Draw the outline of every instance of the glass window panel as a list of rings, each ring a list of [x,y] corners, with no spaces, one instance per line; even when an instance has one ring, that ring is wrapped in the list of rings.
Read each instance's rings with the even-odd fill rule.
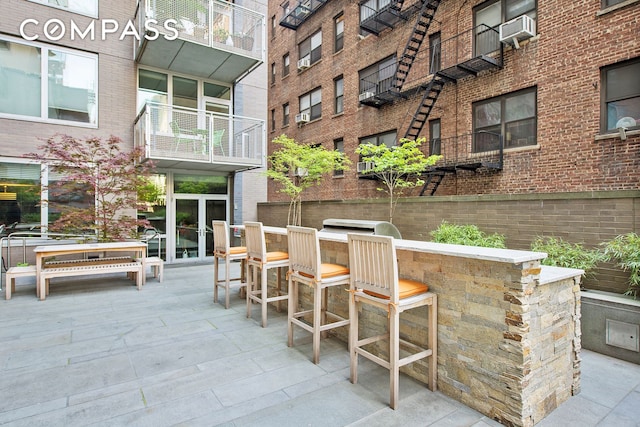
[[[535,92],[530,92],[506,98],[505,103],[505,118],[506,122],[527,118],[535,116]]]
[[[8,226],[15,223],[27,223],[40,225],[40,166],[30,164],[0,163],[0,224],[4,224]]]
[[[308,109],[310,108],[310,95],[305,95],[301,97],[300,98],[300,111],[303,112]]]
[[[607,122],[607,129],[616,129],[619,127],[626,127],[628,128],[640,126],[640,97],[635,97],[629,99],[607,103],[607,111],[608,115]],[[632,125],[633,121],[635,121],[635,125]]]
[[[498,150],[500,140],[498,135],[501,133],[501,126],[494,126],[483,129],[484,133],[482,132],[474,134],[473,147],[473,152],[482,152]]]
[[[217,98],[227,100],[231,100],[231,91],[230,87],[206,82],[204,82],[204,96]]]
[[[322,44],[322,32],[320,31],[311,36],[311,49],[314,49],[318,47]]]
[[[481,24],[484,24],[492,28],[497,26],[502,23],[501,10],[501,1],[496,2],[477,11],[475,16],[476,20],[475,25],[478,26]]]
[[[380,135],[379,138],[379,144],[383,144],[387,146],[387,147],[391,147],[396,145],[396,132],[391,132],[389,133]]]
[[[168,84],[167,75],[163,73],[160,73],[148,70],[140,69],[139,72],[139,88],[144,89],[150,90],[156,92],[167,93]]]
[[[4,113],[36,117],[41,117],[41,49],[33,46],[8,41],[0,40],[0,113]]]
[[[520,147],[525,146],[534,145],[536,144],[535,131],[535,119],[529,119],[506,124],[506,140],[505,144],[506,148]]]
[[[197,107],[197,81],[195,80],[173,76],[173,105],[196,109]]]
[[[640,96],[640,67],[640,62],[629,64],[629,65],[613,68],[607,71],[606,76],[606,86],[607,100],[615,100],[632,96]]]
[[[336,96],[340,96],[343,95],[343,88],[344,82],[342,78],[336,80]]]
[[[535,10],[535,0],[506,0],[506,11],[505,18],[507,22],[512,19]],[[536,18],[533,15],[532,18]]]
[[[321,102],[321,90],[317,90],[312,92],[311,93],[311,104],[313,105],[317,104]]]
[[[501,120],[501,104],[499,100],[494,101],[481,104],[476,106],[474,110],[475,118],[475,126],[478,128],[482,128],[487,127],[493,125],[499,124]]]
[[[176,174],[174,178],[174,185],[175,193],[190,194],[227,194],[227,178],[223,176],[187,175]]]
[[[97,82],[96,59],[53,50],[48,51],[48,118],[75,121],[96,124],[97,115],[96,94]]]

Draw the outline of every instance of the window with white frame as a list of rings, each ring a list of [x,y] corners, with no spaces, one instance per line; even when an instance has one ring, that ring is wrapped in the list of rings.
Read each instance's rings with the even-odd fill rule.
[[[69,11],[85,15],[96,17],[98,16],[98,0],[31,0],[33,2],[69,10]]]
[[[344,80],[342,76],[340,76],[334,80],[334,89],[335,97],[334,114],[341,114],[344,110]]]
[[[9,38],[0,37],[0,102],[0,116],[11,117],[28,120],[82,123],[97,126],[98,59],[97,55],[47,45],[40,43],[27,43]]]
[[[335,34],[334,47],[334,52],[337,52],[343,49],[344,45],[344,16],[341,12],[341,14],[337,16],[334,20],[334,30]]]
[[[322,93],[321,88],[317,88],[299,97],[299,109],[300,113],[305,113],[309,114],[310,120],[314,120],[321,117],[322,102]]]
[[[610,132],[619,128],[636,129],[640,129],[640,57],[632,60],[606,67],[602,69],[602,89],[603,93],[601,98],[602,108],[601,132]]]
[[[501,23],[507,22],[522,15],[527,15],[535,21],[537,18],[537,0],[495,0],[483,3],[474,9],[475,43],[475,51],[477,55],[489,53],[497,49],[499,45],[498,34],[498,28]]]
[[[282,122],[283,127],[287,126],[289,125],[290,115],[290,108],[289,103],[287,103],[283,105],[283,124]]]
[[[483,152],[497,150],[499,146],[499,134],[504,141],[504,148],[512,148],[528,146],[535,146],[537,142],[537,89],[534,87],[482,101],[473,104],[474,152]]]
[[[300,43],[299,46],[299,59],[309,58],[311,65],[315,63],[321,59],[322,51],[322,31],[320,30]]]

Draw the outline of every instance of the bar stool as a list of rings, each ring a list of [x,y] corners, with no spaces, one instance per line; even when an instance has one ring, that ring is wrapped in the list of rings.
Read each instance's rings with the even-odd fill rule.
[[[382,366],[390,371],[390,407],[396,410],[398,399],[399,368],[420,359],[428,358],[428,388],[435,392],[437,384],[437,296],[428,290],[428,285],[415,281],[398,278],[397,257],[393,237],[385,236],[348,233],[347,237],[348,243],[351,285],[349,306],[351,323],[350,327],[349,342],[351,361],[351,382],[355,384],[357,380],[358,355],[361,355]],[[428,310],[428,349],[423,348],[400,338],[399,329],[400,313],[420,306],[430,306]],[[358,314],[361,304],[369,304],[385,311],[388,318],[388,331],[382,335],[360,338],[358,328]],[[388,361],[381,357],[370,352],[362,347],[383,340],[389,340],[389,356]],[[410,354],[400,359],[400,343]]]
[[[230,282],[239,280],[241,288],[246,285],[246,276],[245,271],[246,267],[247,251],[246,247],[242,246],[230,247],[229,227],[226,221],[212,220],[213,235],[214,275],[214,302],[218,302],[218,288],[222,286],[225,290],[225,308],[228,309],[230,302]],[[230,276],[231,261],[241,260],[241,273],[240,277],[232,278]],[[219,260],[225,261],[225,277],[224,282],[219,280]]]
[[[349,285],[349,269],[341,265],[321,262],[320,245],[316,228],[292,226],[287,227],[289,257],[289,266],[288,279],[289,289],[288,312],[288,346],[293,347],[293,326],[296,325],[307,331],[312,333],[313,349],[313,363],[318,364],[319,358],[321,333],[334,328],[349,325],[349,320],[327,310],[328,287],[343,285]],[[309,310],[299,310],[299,287],[300,283],[305,284],[313,289],[313,308]],[[305,322],[303,318],[312,313],[312,324]],[[326,323],[328,319],[334,320],[330,323]]]
[[[278,302],[288,299],[288,293],[282,290],[282,284],[281,275],[282,268],[288,267],[289,263],[289,256],[287,252],[277,251],[267,252],[263,228],[263,224],[259,222],[244,222],[247,253],[247,318],[251,317],[251,304],[254,302],[261,304],[262,322],[262,327],[267,327],[267,304],[271,302]],[[268,297],[268,269],[277,268],[277,280],[276,295]],[[258,268],[260,271],[259,287],[257,273]]]

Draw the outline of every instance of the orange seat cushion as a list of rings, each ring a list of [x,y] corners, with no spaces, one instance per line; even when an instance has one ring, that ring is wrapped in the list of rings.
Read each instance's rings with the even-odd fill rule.
[[[246,251],[246,247],[242,246],[237,246],[239,247],[230,247],[229,253],[233,255],[234,254],[238,254],[245,253]]]
[[[321,278],[328,278],[342,275],[346,275],[350,273],[350,271],[348,267],[336,264],[326,263],[321,263]]]
[[[423,283],[412,280],[406,279],[399,279],[399,299],[402,299],[417,295],[428,291],[428,285]],[[389,297],[384,295],[378,294],[371,291],[365,290],[364,292],[369,295],[379,298],[385,299],[389,299]]]
[[[287,252],[277,251],[273,251],[275,252],[267,252],[267,262],[271,262],[276,261],[285,260],[289,258],[289,256]]]

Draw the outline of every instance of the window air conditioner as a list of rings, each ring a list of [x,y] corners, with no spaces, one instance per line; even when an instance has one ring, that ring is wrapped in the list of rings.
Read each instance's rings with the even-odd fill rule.
[[[367,99],[371,98],[375,96],[375,93],[367,91],[366,91],[359,94],[359,101],[361,102]]]
[[[374,166],[374,162],[358,162],[357,165],[357,172],[360,173],[365,173],[373,170]]]
[[[303,70],[310,67],[310,57],[306,57],[299,60],[298,60],[297,64],[298,70]]]
[[[308,170],[305,168],[301,168],[299,167],[294,170],[293,176],[302,177],[307,176],[308,174]]]
[[[499,37],[501,42],[514,45],[519,48],[518,42],[536,36],[536,22],[530,17],[526,15],[523,15],[500,25],[499,30]]]
[[[300,113],[295,116],[295,122],[298,123],[305,123],[310,121],[310,117],[308,113]]]

